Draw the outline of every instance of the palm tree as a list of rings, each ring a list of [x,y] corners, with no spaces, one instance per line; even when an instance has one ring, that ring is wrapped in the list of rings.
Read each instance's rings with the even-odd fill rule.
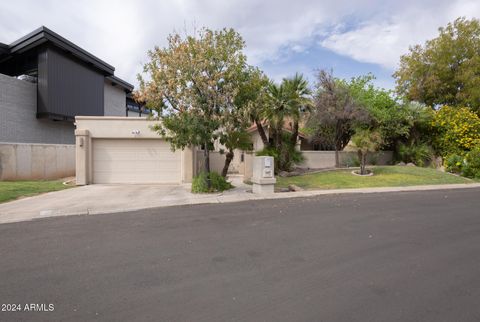
[[[269,79],[257,68],[250,67],[244,74],[245,79],[235,100],[235,104],[244,106],[244,111],[250,122],[255,124],[265,147],[269,146],[269,141],[263,126],[263,121],[265,118],[265,112],[268,107],[266,100],[267,94],[267,87],[269,83]]]
[[[282,83],[278,85],[273,82],[269,84],[268,88],[270,107],[268,110],[266,115],[270,123],[270,126],[273,131],[274,142],[277,149],[279,149],[282,143],[282,138],[284,123],[287,117],[292,119],[293,125],[292,133],[288,143],[294,145],[296,144],[298,138],[299,128],[299,123],[301,116],[302,110],[307,110],[311,105],[311,92],[308,86],[308,82],[304,79],[303,75],[297,73],[293,78],[283,79]]]
[[[287,115],[289,111],[290,100],[291,98],[289,94],[285,85],[285,80],[280,84],[278,85],[272,82],[268,85],[268,97],[269,107],[265,111],[265,115],[268,120],[270,129],[269,133],[271,138],[273,138],[275,148],[279,150],[282,144],[282,137],[284,122],[284,120]]]
[[[292,97],[291,104],[289,107],[289,115],[293,121],[293,127],[290,142],[293,145],[295,145],[298,139],[299,129],[299,123],[301,116],[302,112],[307,112],[310,108],[312,104],[311,101],[311,95],[312,93],[308,86],[308,81],[304,79],[303,75],[296,73],[294,77],[290,79],[285,80],[288,91]]]

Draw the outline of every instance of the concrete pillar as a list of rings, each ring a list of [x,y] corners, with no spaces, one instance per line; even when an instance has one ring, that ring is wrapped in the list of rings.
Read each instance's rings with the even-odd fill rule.
[[[194,157],[195,149],[188,147],[186,147],[182,152],[182,183],[188,183],[192,182],[192,179],[194,175],[195,170],[194,167],[195,162],[194,164],[195,155]]]
[[[301,139],[298,139],[295,145],[295,150],[300,151],[301,151]]]
[[[251,180],[253,184],[252,188],[252,192],[260,194],[270,193],[274,193],[274,186],[276,182],[274,175],[274,158],[269,156],[255,156],[253,159],[253,175]]]
[[[76,142],[76,185],[86,185],[90,183],[89,181],[90,157],[90,145],[89,130],[78,129],[80,130],[75,130]]]

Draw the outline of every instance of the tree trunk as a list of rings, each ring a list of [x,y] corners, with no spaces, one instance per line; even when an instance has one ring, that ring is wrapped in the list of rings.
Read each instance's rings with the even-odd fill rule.
[[[232,160],[233,160],[234,154],[233,150],[230,150],[226,153],[226,157],[224,166],[222,170],[222,174],[220,174],[224,177],[226,177],[228,172],[229,166]]]
[[[282,134],[282,128],[278,129],[279,128],[276,128],[274,134],[275,132],[275,141],[274,143],[277,150],[278,151],[280,151],[282,142],[281,140]]]
[[[338,168],[339,166],[339,151],[337,143],[335,146],[335,167]]]
[[[360,174],[362,175],[366,175],[366,157],[367,153],[362,151],[363,150],[358,150],[358,155],[360,163]]]
[[[342,142],[341,141],[341,136],[340,125],[339,121],[337,121],[335,129],[335,167],[338,168],[340,167],[339,156],[339,150],[340,152]]]
[[[297,144],[299,129],[299,124],[297,120],[295,120],[293,126],[291,138],[291,144],[295,147],[296,143]]]
[[[263,126],[260,121],[256,119],[255,122],[258,131],[264,145],[264,147],[269,147],[269,141],[267,137],[264,129]]]
[[[209,190],[211,188],[210,171],[210,162],[209,155],[208,144],[209,143],[205,142],[204,153],[205,163],[204,168],[207,175],[207,186]]]

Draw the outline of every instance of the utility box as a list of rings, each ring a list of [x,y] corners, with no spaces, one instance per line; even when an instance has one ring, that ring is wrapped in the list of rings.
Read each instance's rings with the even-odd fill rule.
[[[273,193],[276,180],[274,176],[274,158],[269,156],[256,156],[253,160],[253,174],[251,180],[253,184],[253,188],[252,189],[253,193]]]

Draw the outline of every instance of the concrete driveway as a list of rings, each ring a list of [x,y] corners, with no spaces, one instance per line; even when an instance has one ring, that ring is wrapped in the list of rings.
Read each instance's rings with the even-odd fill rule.
[[[6,203],[0,204],[0,224],[5,223],[23,221],[48,217],[90,214],[113,213],[169,206],[237,201],[261,198],[250,193],[251,187],[243,183],[243,176],[232,176],[228,179],[236,187],[223,193],[209,194],[191,194],[191,184],[176,185],[148,184],[99,184],[77,187],[65,190],[47,193]]]
[[[191,194],[191,184],[177,185],[128,185],[124,184],[112,185],[100,184],[84,186],[40,195],[0,204],[0,223],[16,222],[41,218],[59,216],[121,212],[160,207],[179,205],[210,203],[216,203],[220,197],[234,199],[238,198],[242,199],[242,195],[246,195],[249,187],[239,182],[234,189],[224,193],[212,194]]]
[[[156,207],[169,204],[173,201],[187,203],[192,194],[189,191],[189,187],[182,185],[89,185],[40,195],[22,199],[0,205],[0,223],[26,220],[46,217],[79,214],[92,214],[105,212],[133,210],[143,208]]]

